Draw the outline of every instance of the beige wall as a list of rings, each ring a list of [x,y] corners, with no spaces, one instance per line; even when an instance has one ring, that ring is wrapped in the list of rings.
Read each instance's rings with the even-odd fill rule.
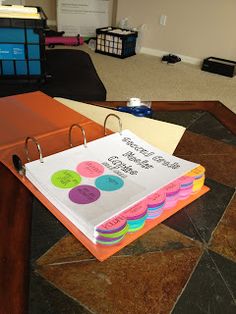
[[[110,10],[112,6],[112,2],[114,2],[114,11],[117,11],[116,18],[116,24],[123,17],[127,17],[131,25],[136,27],[142,24],[146,25],[143,32],[142,45],[145,48],[164,51],[200,59],[210,56],[220,57],[236,61],[236,0],[230,0],[145,0],[110,0]],[[35,5],[43,7],[49,21],[56,21],[56,0],[25,0],[25,5]],[[167,16],[166,26],[160,25],[159,21],[162,14]],[[114,13],[113,15],[113,21],[115,21]]]
[[[230,0],[145,0],[118,0],[117,9],[117,22],[123,17],[127,17],[131,25],[135,27],[141,24],[146,24],[143,34],[142,47],[165,51],[187,56],[201,59],[210,56],[214,56],[232,60],[236,60],[236,0]],[[160,25],[159,21],[162,14],[167,16],[166,26]]]
[[[48,18],[48,20],[55,21],[56,19],[56,0],[25,0],[25,5],[36,6],[42,7],[44,11]]]

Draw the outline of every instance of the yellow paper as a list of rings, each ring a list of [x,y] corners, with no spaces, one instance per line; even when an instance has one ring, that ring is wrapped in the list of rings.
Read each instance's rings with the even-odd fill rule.
[[[172,155],[175,149],[187,128],[177,125],[160,121],[142,117],[136,117],[130,114],[96,106],[84,103],[63,98],[55,97],[56,100],[62,103],[68,107],[78,112],[103,126],[106,115],[111,113],[115,114],[121,118],[122,124],[122,129],[129,129],[137,135],[142,138],[149,143]],[[119,124],[116,118],[111,117],[107,122],[106,127],[110,129],[115,132],[119,131]]]
[[[18,5],[7,6],[1,5],[0,8],[0,18],[16,18],[35,19],[40,19],[40,16],[38,12],[37,14],[37,8],[33,7],[26,7]]]

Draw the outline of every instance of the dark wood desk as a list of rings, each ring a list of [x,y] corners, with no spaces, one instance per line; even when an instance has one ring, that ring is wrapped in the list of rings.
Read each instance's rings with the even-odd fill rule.
[[[31,194],[3,164],[0,164],[0,184],[1,188],[0,209],[0,228],[1,232],[0,243],[0,313],[6,314],[27,313],[28,305],[29,282],[30,236],[32,202],[33,198]],[[152,101],[152,109],[156,112],[155,117],[158,118],[158,113],[169,112],[181,112],[185,113],[194,112],[207,112],[218,120],[220,125],[224,125],[231,137],[236,134],[236,115],[229,110],[221,103],[217,101],[186,101],[182,102]],[[186,150],[186,141],[200,145],[201,137],[197,136],[190,128],[189,134],[183,137],[176,150],[176,155],[183,156],[187,155]],[[235,185],[235,173],[230,173],[235,169],[233,165],[228,165],[224,171],[228,174],[219,183],[229,185],[232,190]],[[226,143],[228,141],[213,140],[215,147],[225,149],[228,155],[233,154],[235,147]],[[115,101],[113,102],[92,102],[97,105],[112,108],[118,105],[125,105],[125,102]],[[221,174],[215,176],[213,172],[218,172],[211,162],[210,169],[210,178],[216,180]],[[236,254],[228,257],[236,263]],[[190,160],[197,161],[197,157],[195,158],[189,153]],[[218,222],[219,223],[224,212],[223,210]],[[170,228],[174,223],[172,221],[169,224]],[[94,311],[98,312],[100,310],[95,307]],[[227,257],[227,253],[221,253]],[[230,306],[229,311],[233,310]]]

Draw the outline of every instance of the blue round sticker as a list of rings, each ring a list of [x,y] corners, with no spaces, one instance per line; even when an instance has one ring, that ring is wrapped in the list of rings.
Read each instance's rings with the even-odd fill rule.
[[[114,175],[103,175],[96,179],[95,184],[95,186],[99,189],[103,191],[114,191],[119,189],[124,185],[124,181],[119,177]]]

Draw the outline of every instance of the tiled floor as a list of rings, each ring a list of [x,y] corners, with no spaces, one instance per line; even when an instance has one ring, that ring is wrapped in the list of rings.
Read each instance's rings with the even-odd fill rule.
[[[199,313],[229,314],[236,313],[236,197],[235,193],[236,179],[236,138],[208,113],[200,112],[165,112],[154,115],[158,119],[187,126],[187,130],[176,150],[175,155],[200,163],[207,168],[207,184],[211,190],[203,196],[104,262],[98,262],[38,201],[34,201],[32,232],[31,261],[32,268],[31,277],[29,310],[30,314],[43,313],[77,313],[136,313],[176,313],[180,314]]]

